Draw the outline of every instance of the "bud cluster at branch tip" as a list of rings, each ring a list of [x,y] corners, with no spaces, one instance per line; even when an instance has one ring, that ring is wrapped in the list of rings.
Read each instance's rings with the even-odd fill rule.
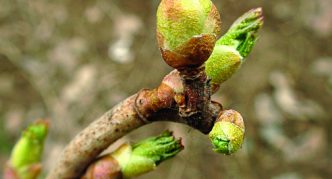
[[[245,129],[243,119],[241,115],[237,111],[231,110],[225,110],[227,111],[223,111],[216,121],[213,128],[209,134],[209,137],[213,146],[214,146],[214,151],[218,152],[219,153],[223,153],[228,155],[233,153],[237,151],[237,150],[241,148],[243,142]]]
[[[157,39],[163,58],[167,64],[177,69],[201,66],[208,58],[212,52],[218,35],[220,35],[221,27],[221,22],[219,12],[210,0],[162,0],[158,8],[157,15]]]

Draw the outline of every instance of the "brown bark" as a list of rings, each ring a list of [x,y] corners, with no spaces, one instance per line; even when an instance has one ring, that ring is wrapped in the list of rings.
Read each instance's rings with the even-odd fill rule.
[[[134,106],[137,95],[133,95],[114,107],[113,108],[91,124],[85,129],[78,134],[67,146],[64,150],[59,159],[56,163],[53,170],[51,170],[47,178],[50,179],[66,179],[77,178],[81,175],[83,170],[104,150],[111,144],[118,139],[134,129],[143,125],[144,123],[140,118],[137,113]]]
[[[149,122],[162,121],[171,121],[183,123],[191,126],[206,134],[211,130],[214,122],[219,113],[222,109],[220,104],[216,103],[210,101],[210,93],[207,93],[204,86],[208,84],[204,73],[197,78],[193,78],[189,85],[180,75],[178,71],[174,71],[165,77],[162,83],[158,88],[150,90],[142,90],[137,94],[133,95],[114,107],[78,134],[68,145],[64,150],[56,164],[47,177],[49,179],[58,179],[79,178],[88,165],[104,150],[110,145],[118,139],[133,130]],[[185,108],[189,114],[192,109],[195,115],[188,115],[184,117],[180,114],[181,108]]]

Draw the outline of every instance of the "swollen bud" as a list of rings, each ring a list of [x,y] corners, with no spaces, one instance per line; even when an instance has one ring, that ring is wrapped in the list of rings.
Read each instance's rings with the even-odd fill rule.
[[[19,178],[29,179],[33,179],[37,178],[41,169],[40,161],[43,151],[44,145],[44,141],[47,135],[48,131],[48,121],[44,120],[39,120],[32,124],[23,132],[21,137],[14,147],[12,152],[11,157],[8,163],[7,169],[13,173]]]
[[[263,23],[262,8],[257,8],[251,10],[244,14],[236,20],[230,28],[225,35],[224,35],[217,41],[212,54],[206,62],[205,65],[206,66],[205,71],[207,75],[213,83],[218,85],[230,78],[239,68],[251,51],[256,43],[258,31],[262,27]]]
[[[121,168],[122,174],[124,178],[128,178],[136,176],[154,170],[158,164],[172,157],[173,157],[183,149],[183,145],[181,143],[181,139],[177,139],[173,136],[171,132],[165,131],[160,135],[156,137],[151,137],[133,145],[124,144],[111,155],[116,160],[117,160]]]
[[[209,134],[209,137],[214,147],[214,151],[218,152],[219,153],[223,153],[228,155],[233,153],[237,151],[237,150],[241,148],[243,142],[245,129],[243,119],[241,115],[236,111],[232,110],[227,110],[222,112],[222,113],[216,121],[213,128]]]
[[[220,84],[221,83],[225,81],[229,78],[240,68],[242,57],[239,53],[238,51],[231,47],[223,45],[216,45],[212,54],[209,59],[205,64],[205,69],[206,75],[210,78],[212,83]]]
[[[179,69],[187,67],[197,67],[203,64],[211,54],[216,41],[216,37],[220,34],[221,26],[220,16],[217,9],[210,0],[162,0],[158,8],[157,15],[157,40],[163,57],[167,64],[175,68]]]
[[[119,164],[112,156],[113,155],[106,155],[99,158],[98,158],[91,164],[89,166],[86,170],[85,173],[80,179],[100,179],[104,178],[113,179],[121,179],[123,178],[120,165]]]

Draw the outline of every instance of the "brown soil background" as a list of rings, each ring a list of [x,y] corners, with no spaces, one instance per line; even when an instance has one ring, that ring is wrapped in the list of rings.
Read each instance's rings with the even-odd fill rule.
[[[138,178],[200,179],[211,178],[250,178],[299,179],[303,178],[318,179],[332,177],[332,152],[331,148],[332,132],[332,4],[329,0],[257,1],[214,0],[221,13],[224,33],[236,18],[253,7],[263,7],[265,19],[264,27],[260,33],[260,39],[240,71],[223,85],[214,98],[222,102],[225,108],[234,108],[244,116],[246,125],[246,137],[244,147],[237,153],[230,156],[221,155],[213,152],[207,137],[194,130],[180,124],[166,123],[151,124],[133,132],[119,141],[115,145],[128,140],[137,140],[151,135],[155,135],[166,129],[174,130],[176,135],[182,137],[186,148],[175,158],[160,165],[157,170]],[[46,146],[44,158],[46,171],[50,168],[66,143],[79,131],[118,102],[142,88],[152,88],[158,85],[163,76],[172,69],[162,61],[155,38],[155,13],[159,1],[154,0],[70,1],[60,0],[55,2],[42,0],[27,1],[13,0],[1,0],[0,7],[0,164],[4,164],[10,153],[11,148],[23,128],[36,118],[51,118],[51,132]]]

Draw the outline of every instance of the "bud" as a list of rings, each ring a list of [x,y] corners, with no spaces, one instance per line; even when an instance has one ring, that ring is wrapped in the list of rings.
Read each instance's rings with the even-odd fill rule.
[[[12,171],[16,173],[19,178],[32,179],[37,178],[40,172],[41,168],[40,162],[43,151],[44,145],[44,141],[47,135],[48,131],[48,121],[44,120],[39,120],[32,124],[23,132],[21,137],[14,147],[11,156],[10,160],[7,167],[11,168]]]
[[[212,54],[209,59],[205,64],[205,69],[206,75],[210,78],[212,83],[220,84],[230,78],[240,67],[242,58],[238,51],[231,47],[223,45],[216,45]]]
[[[257,8],[249,11],[236,20],[224,36],[223,36],[217,41],[212,54],[206,62],[205,65],[206,66],[205,71],[207,75],[212,81],[212,83],[219,84],[225,81],[231,77],[239,68],[254,46],[257,39],[258,30],[263,26],[262,8]]]
[[[178,153],[183,149],[183,145],[181,143],[181,139],[175,139],[171,132],[165,130],[160,136],[154,137],[149,138],[133,145],[125,144],[123,145],[112,154],[112,157],[117,160],[121,168],[122,174],[124,178],[128,178],[136,176],[154,170],[158,164],[162,163],[161,162],[174,156]]]
[[[196,67],[200,66],[207,60],[211,53],[215,44],[216,38],[220,33],[221,24],[219,12],[210,0],[162,0],[158,8],[157,15],[157,40],[163,57],[167,64],[175,68]]]
[[[262,28],[263,24],[263,13],[262,8],[256,8],[247,12],[237,19],[232,25],[225,35],[220,38],[217,42],[216,44],[219,45],[223,45],[230,46],[237,50],[241,55],[244,58],[248,56],[256,42],[257,38],[258,31]]]
[[[233,153],[237,151],[237,150],[241,148],[243,142],[245,129],[243,119],[241,115],[237,112],[233,110],[227,110],[222,112],[222,113],[216,121],[213,128],[209,134],[209,137],[214,147],[214,151],[218,152],[219,153],[223,153],[228,155]]]
[[[96,161],[89,165],[88,169],[86,170],[84,175],[80,178],[83,179],[99,179],[103,178],[114,179],[121,179],[123,178],[120,166],[118,162],[111,156],[113,155],[106,155],[97,159]]]
[[[19,179],[19,177],[17,175],[16,171],[7,163],[6,165],[5,163],[3,174],[3,179]]]

